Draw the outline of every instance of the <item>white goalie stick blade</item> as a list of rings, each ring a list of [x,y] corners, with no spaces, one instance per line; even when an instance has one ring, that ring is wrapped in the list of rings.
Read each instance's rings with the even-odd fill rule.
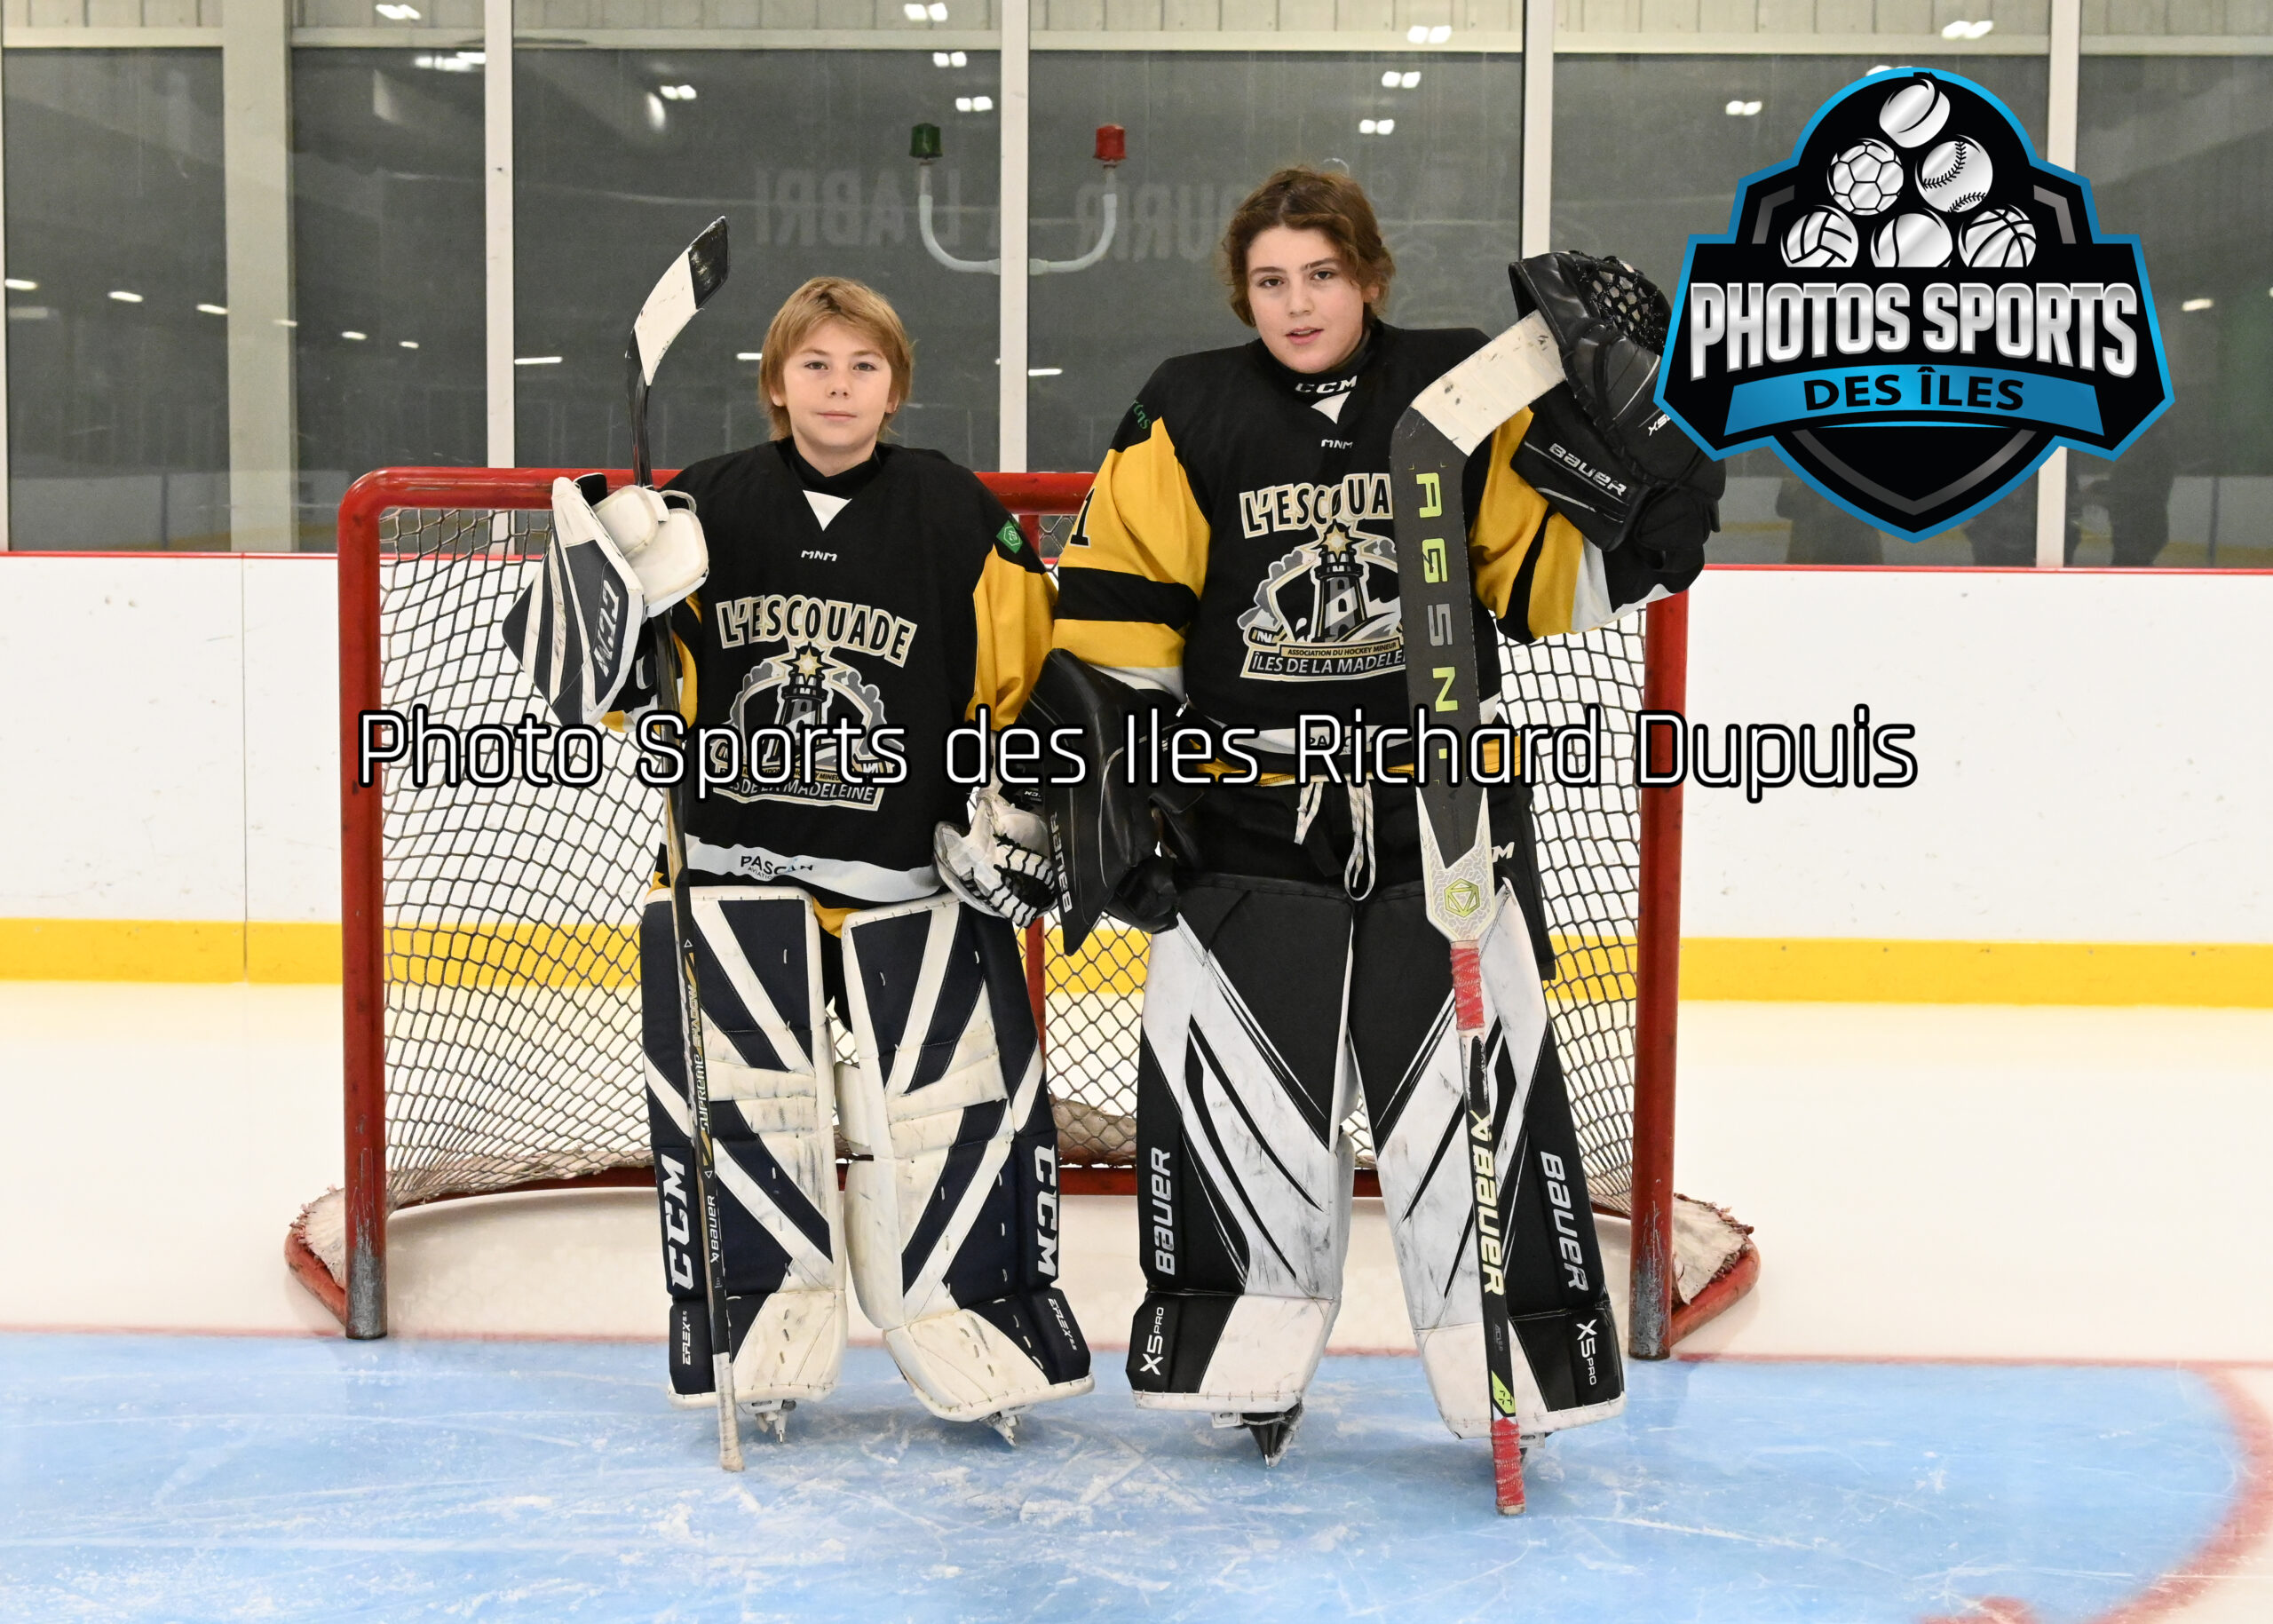
[[[1416,764],[1425,776],[1420,795],[1427,915],[1450,944],[1456,1042],[1467,1104],[1474,1208],[1497,1509],[1505,1516],[1521,1512],[1525,1501],[1514,1375],[1517,1350],[1506,1297],[1494,1109],[1485,1050],[1487,1027],[1478,945],[1496,911],[1488,817],[1482,785],[1452,781],[1466,755],[1464,738],[1481,722],[1481,688],[1462,480],[1468,456],[1507,420],[1564,379],[1558,349],[1543,319],[1534,313],[1422,390],[1395,431],[1392,454],[1408,700],[1418,714],[1452,734]]]
[[[693,316],[726,280],[728,266],[726,220],[723,216],[706,227],[677,258],[655,285],[634,321],[631,345],[644,382],[651,385],[666,352]]]
[[[726,219],[721,216],[698,234],[658,281],[635,319],[626,353],[630,416],[634,483],[643,486],[652,485],[652,459],[647,432],[647,396],[661,361],[677,337],[726,279],[729,268]]]

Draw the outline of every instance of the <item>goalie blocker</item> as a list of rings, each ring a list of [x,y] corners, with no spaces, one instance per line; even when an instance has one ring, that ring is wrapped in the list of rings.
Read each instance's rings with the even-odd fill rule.
[[[809,896],[790,887],[690,886],[683,910],[693,931],[708,1062],[737,1397],[766,1408],[827,1395],[837,1382],[845,1338],[846,1276],[922,1404],[947,1421],[992,1419],[1091,1389],[1087,1345],[1056,1283],[1059,1232],[1055,1132],[1018,947],[1009,926],[946,895],[851,914],[836,939],[820,931]],[[644,1042],[667,1282],[672,1297],[669,1364],[673,1393],[687,1402],[711,1402],[711,1359],[699,1258],[693,1255],[691,1145],[669,891],[651,891],[641,931]],[[859,1059],[836,1064],[827,1011],[831,999],[849,1018]],[[839,1126],[853,1157],[840,1196],[834,1136]]]

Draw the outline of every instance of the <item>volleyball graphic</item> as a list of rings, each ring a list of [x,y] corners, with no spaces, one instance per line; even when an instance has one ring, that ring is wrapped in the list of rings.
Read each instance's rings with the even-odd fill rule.
[[[1805,210],[1787,226],[1781,240],[1784,264],[1794,268],[1848,267],[1856,264],[1860,247],[1858,234],[1850,218],[1839,210],[1824,204]]]
[[[1918,183],[1921,194],[1934,208],[1946,213],[1964,213],[1979,207],[1987,199],[1994,179],[1994,170],[1987,152],[1974,139],[1961,136],[1937,145],[1928,154],[1919,168]]]
[[[1960,234],[1959,250],[1965,265],[1982,268],[2016,268],[2028,265],[2036,255],[2037,239],[2036,227],[2024,210],[2016,205],[2005,204],[1984,208],[1965,223]]]
[[[1950,229],[1937,215],[1923,211],[1911,211],[1896,216],[1880,226],[1872,241],[1873,265],[1882,267],[1932,267],[1949,264],[1953,246]]]
[[[1865,139],[1841,151],[1828,168],[1827,185],[1833,200],[1851,214],[1870,215],[1884,211],[1900,194],[1904,181],[1903,167],[1892,148],[1878,139]]]

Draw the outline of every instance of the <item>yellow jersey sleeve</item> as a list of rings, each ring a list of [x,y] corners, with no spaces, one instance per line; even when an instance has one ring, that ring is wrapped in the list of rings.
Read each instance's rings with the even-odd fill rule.
[[[1549,505],[1546,498],[1513,470],[1511,459],[1532,424],[1528,409],[1509,419],[1495,433],[1488,449],[1488,470],[1470,530],[1469,551],[1477,595],[1510,638],[1519,642],[1588,630],[1606,622],[1615,614],[1600,551]]]
[[[1184,632],[1195,614],[1207,574],[1210,531],[1168,426],[1141,403],[1132,408],[1097,477],[1058,564],[1059,595],[1054,644],[1124,680],[1183,696]]]
[[[1049,576],[1034,557],[1033,546],[1021,536],[1018,551],[1007,553],[1008,537],[1001,537],[985,562],[972,595],[977,638],[972,693],[965,712],[967,718],[985,705],[997,728],[1015,722],[1050,648],[1056,594]]]

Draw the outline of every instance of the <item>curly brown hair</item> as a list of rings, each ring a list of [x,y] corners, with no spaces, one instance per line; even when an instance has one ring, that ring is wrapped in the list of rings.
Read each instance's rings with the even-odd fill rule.
[[[1394,259],[1383,241],[1371,204],[1362,186],[1347,173],[1292,165],[1275,171],[1241,202],[1227,226],[1222,246],[1222,271],[1227,280],[1231,306],[1244,325],[1255,326],[1247,284],[1249,250],[1255,237],[1276,226],[1321,232],[1334,246],[1350,276],[1371,293],[1367,304],[1376,311],[1386,305],[1395,270]]]

